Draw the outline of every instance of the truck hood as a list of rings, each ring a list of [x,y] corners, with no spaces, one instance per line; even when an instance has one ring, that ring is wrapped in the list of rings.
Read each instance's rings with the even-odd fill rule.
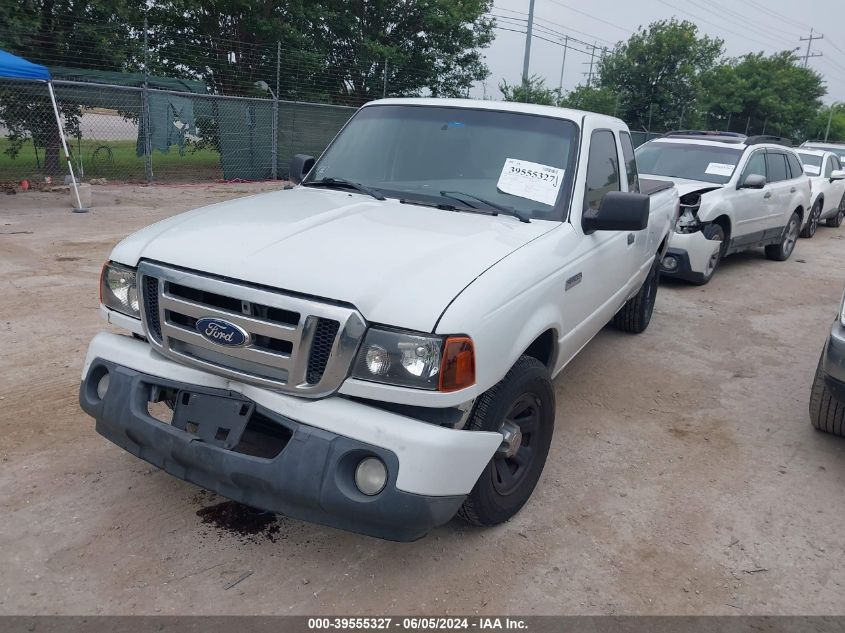
[[[382,202],[358,193],[298,187],[224,202],[174,216],[131,235],[113,249],[111,260],[135,267],[143,259],[354,305],[368,321],[422,331],[432,331],[441,313],[461,291],[488,268],[528,242],[561,225],[557,222],[534,220],[526,224],[510,216],[492,216],[402,204],[393,198]]]

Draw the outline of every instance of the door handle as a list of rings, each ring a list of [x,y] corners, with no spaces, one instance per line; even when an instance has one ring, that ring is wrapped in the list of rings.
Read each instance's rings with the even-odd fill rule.
[[[796,191],[796,187],[791,187],[790,192],[793,193]]]
[[[635,240],[635,236],[633,233],[629,233],[627,237],[627,244],[629,245],[633,244]]]
[[[764,199],[766,199],[771,198],[772,194],[771,192],[766,192],[764,195]]]

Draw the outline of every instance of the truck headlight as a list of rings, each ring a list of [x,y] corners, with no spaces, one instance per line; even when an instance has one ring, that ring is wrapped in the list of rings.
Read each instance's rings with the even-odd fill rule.
[[[399,386],[433,390],[452,391],[472,385],[475,381],[474,350],[471,339],[464,337],[448,337],[376,328],[371,328],[367,333],[356,360],[352,374],[355,378]]]
[[[100,300],[102,304],[111,309],[131,317],[140,318],[140,309],[137,285],[137,275],[135,269],[118,264],[107,262],[102,269],[100,288]]]

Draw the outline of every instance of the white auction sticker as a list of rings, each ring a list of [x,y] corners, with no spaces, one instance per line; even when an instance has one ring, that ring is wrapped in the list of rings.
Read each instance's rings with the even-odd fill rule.
[[[730,164],[726,164],[720,163],[710,162],[707,167],[705,171],[706,174],[725,176],[729,176],[733,173],[734,165]]]
[[[809,174],[819,175],[820,173],[820,167],[815,165],[808,164],[804,164],[804,171]]]
[[[565,173],[565,169],[507,157],[496,186],[502,192],[539,202],[550,206],[554,205]]]

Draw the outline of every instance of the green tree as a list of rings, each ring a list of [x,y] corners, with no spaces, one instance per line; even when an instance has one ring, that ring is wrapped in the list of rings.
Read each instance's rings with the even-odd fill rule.
[[[331,79],[331,95],[337,101],[358,105],[384,94],[410,96],[428,93],[434,96],[464,96],[474,82],[484,80],[489,73],[480,51],[493,40],[493,20],[485,16],[492,7],[492,0],[373,0],[350,3],[346,0],[321,0],[323,5],[316,20],[312,20],[309,33],[317,49],[325,52],[325,66],[316,70]]]
[[[559,101],[558,105],[565,107],[578,109],[615,116],[619,116],[619,111],[621,95],[608,88],[595,87],[589,86],[579,86],[568,93]]]
[[[672,20],[655,21],[646,28],[642,28],[625,42],[620,43],[614,51],[604,56],[599,63],[597,86],[619,96],[618,115],[634,127],[664,129],[677,127],[679,121],[686,118],[686,112],[696,99],[701,75],[712,67],[723,51],[723,41],[700,34],[692,22]]]
[[[797,139],[805,136],[812,125],[821,105],[821,98],[826,92],[822,77],[814,71],[799,65],[799,59],[794,52],[785,51],[766,56],[761,53],[750,54],[725,62],[702,76],[701,106],[711,114],[713,127],[752,134],[770,133]]]
[[[845,103],[838,103],[819,109],[819,110],[808,126],[806,136],[810,139],[824,139],[826,134],[829,142],[845,142]]]
[[[558,105],[561,98],[560,92],[556,89],[552,89],[547,87],[543,78],[537,75],[532,75],[527,82],[510,84],[504,78],[499,85],[499,89],[502,95],[504,101],[508,101],[530,103],[541,105]]]

